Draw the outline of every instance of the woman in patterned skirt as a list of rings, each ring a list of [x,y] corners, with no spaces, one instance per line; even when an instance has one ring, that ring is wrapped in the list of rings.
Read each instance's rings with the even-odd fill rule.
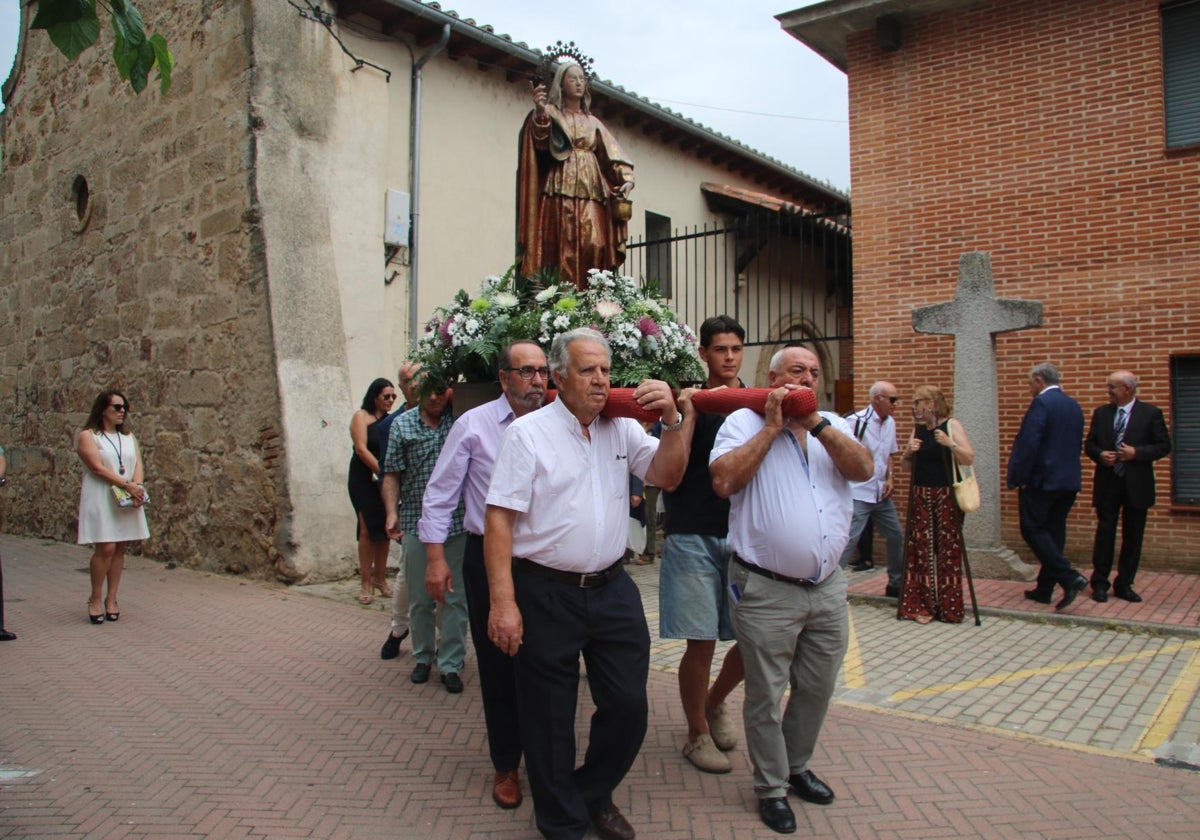
[[[910,494],[906,527],[904,576],[897,618],[927,623],[935,619],[950,623],[962,622],[964,613],[962,573],[964,545],[961,527],[962,515],[955,501],[952,485],[953,461],[965,466],[973,463],[974,452],[963,426],[950,416],[950,406],[941,391],[929,384],[915,388],[912,411],[915,425],[914,432],[903,451],[903,461],[911,469]]]

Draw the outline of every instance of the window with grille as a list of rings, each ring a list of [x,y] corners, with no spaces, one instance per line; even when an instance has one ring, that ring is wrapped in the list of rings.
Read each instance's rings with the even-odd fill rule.
[[[1165,121],[1167,148],[1173,148],[1200,145],[1200,0],[1178,0],[1161,5]]]
[[[1172,503],[1177,505],[1200,506],[1200,355],[1177,355],[1171,357],[1170,377],[1171,393],[1172,473]]]

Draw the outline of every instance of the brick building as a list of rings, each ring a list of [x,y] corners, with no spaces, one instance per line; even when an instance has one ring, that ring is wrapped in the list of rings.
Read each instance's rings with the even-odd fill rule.
[[[778,16],[784,28],[847,73],[850,93],[851,155],[855,224],[854,285],[855,391],[860,403],[874,377],[887,376],[905,393],[922,381],[952,386],[953,338],[913,333],[912,309],[953,298],[959,255],[970,250],[990,252],[997,296],[1042,301],[1043,328],[996,336],[1002,466],[1028,401],[1027,374],[1031,366],[1049,358],[1062,369],[1065,389],[1090,412],[1105,401],[1104,380],[1112,369],[1129,368],[1141,377],[1140,397],[1166,410],[1176,451],[1158,465],[1159,504],[1151,511],[1145,545],[1145,566],[1200,572],[1200,329],[1200,37],[1200,3],[1192,0],[833,0]],[[1089,502],[1091,464],[1085,457],[1085,487],[1070,521],[1068,554],[1087,564],[1095,521]],[[1002,531],[1006,544],[1022,551],[1014,493],[1002,495]]]

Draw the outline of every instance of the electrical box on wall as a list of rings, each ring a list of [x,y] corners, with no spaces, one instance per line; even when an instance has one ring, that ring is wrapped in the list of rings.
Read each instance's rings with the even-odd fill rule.
[[[385,208],[385,228],[384,241],[387,246],[405,247],[409,246],[409,230],[411,211],[411,198],[409,193],[390,189],[386,191]]]

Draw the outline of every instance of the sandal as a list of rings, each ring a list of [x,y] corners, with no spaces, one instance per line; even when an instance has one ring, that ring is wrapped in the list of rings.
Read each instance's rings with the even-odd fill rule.
[[[387,598],[392,598],[394,594],[393,590],[386,582],[381,584],[378,583],[374,584],[374,589],[378,591],[381,596]]]
[[[115,609],[113,611],[109,611],[106,606],[104,615],[106,620],[110,622],[114,622],[118,621],[120,616],[119,605],[114,602]]]
[[[87,603],[89,620],[93,624],[102,624],[105,619],[104,613],[96,614],[92,614],[90,610],[92,601],[89,599]]]
[[[366,591],[361,591],[357,599],[358,603],[365,605],[370,605],[373,601],[373,597],[371,593]]]

